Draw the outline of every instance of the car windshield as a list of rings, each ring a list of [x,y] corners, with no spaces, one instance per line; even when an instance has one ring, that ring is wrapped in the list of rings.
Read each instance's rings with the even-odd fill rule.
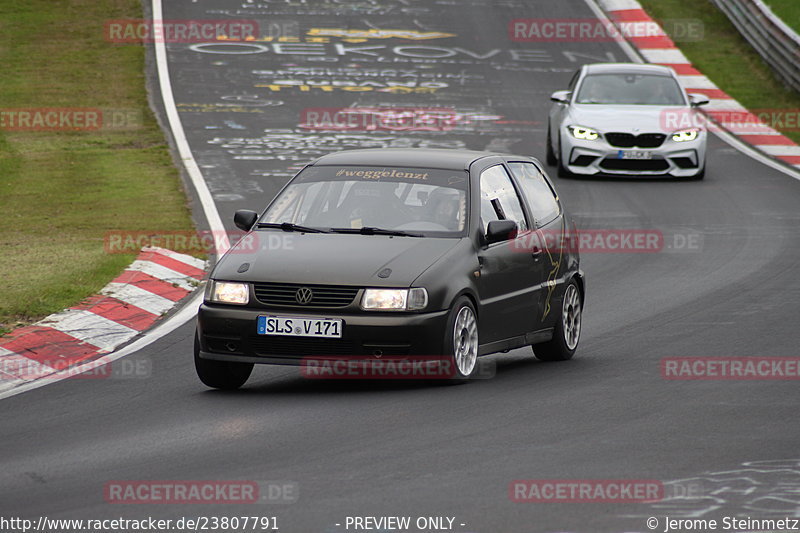
[[[455,237],[462,234],[466,226],[468,175],[465,171],[455,171],[436,169],[348,166],[312,166],[303,170],[280,195],[261,218],[260,223],[289,223],[315,228],[350,230],[364,228],[377,228],[434,237]]]
[[[584,104],[639,105],[685,105],[682,91],[675,79],[669,76],[642,74],[617,74],[595,74],[586,76],[581,85],[575,103]]]

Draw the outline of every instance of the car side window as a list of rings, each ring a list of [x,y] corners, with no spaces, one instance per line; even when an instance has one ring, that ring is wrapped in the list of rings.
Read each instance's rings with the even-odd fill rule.
[[[534,223],[540,227],[550,222],[558,216],[560,209],[556,196],[539,169],[533,163],[523,162],[511,162],[508,166],[520,185],[524,196],[534,218]]]
[[[481,218],[484,234],[490,221],[497,220],[512,220],[517,223],[519,231],[528,230],[528,225],[519,198],[509,175],[502,165],[495,165],[483,171],[480,176],[481,208]]]

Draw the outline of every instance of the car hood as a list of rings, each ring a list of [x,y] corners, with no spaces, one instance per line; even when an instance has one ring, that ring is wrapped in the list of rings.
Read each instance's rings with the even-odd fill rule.
[[[350,285],[396,287],[409,286],[419,275],[456,245],[460,239],[400,237],[352,234],[287,233],[271,231],[255,231],[238,242],[219,262],[212,273],[214,279],[236,281]],[[378,273],[387,269],[392,270],[387,277],[378,277]]]
[[[564,125],[578,125],[595,129],[602,133],[610,132],[641,133],[673,133],[673,131],[664,128],[670,123],[670,118],[674,118],[676,113],[685,113],[690,112],[688,107],[672,106],[604,105],[579,105],[571,106],[569,114]]]

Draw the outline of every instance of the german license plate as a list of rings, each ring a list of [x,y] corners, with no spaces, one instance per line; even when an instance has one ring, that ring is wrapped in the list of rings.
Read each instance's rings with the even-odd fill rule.
[[[300,317],[259,316],[257,322],[257,334],[262,335],[297,336],[304,337],[338,338],[342,337],[342,319],[332,319]]]
[[[629,150],[618,150],[618,159],[648,160],[652,159],[652,152],[647,151]]]

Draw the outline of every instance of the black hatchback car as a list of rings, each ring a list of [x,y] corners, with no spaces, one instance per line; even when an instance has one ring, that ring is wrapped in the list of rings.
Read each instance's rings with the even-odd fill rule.
[[[198,316],[194,358],[198,376],[207,387],[236,389],[246,382],[255,363],[302,365],[309,358],[343,359],[364,357],[427,358],[450,363],[453,379],[466,380],[474,374],[478,356],[532,345],[535,356],[543,360],[570,360],[578,345],[585,288],[577,250],[568,244],[574,228],[541,164],[533,158],[471,151],[406,149],[373,149],[328,154],[305,167],[282,190],[262,213],[242,210],[235,213],[235,225],[249,233],[225,254],[213,269]]]

